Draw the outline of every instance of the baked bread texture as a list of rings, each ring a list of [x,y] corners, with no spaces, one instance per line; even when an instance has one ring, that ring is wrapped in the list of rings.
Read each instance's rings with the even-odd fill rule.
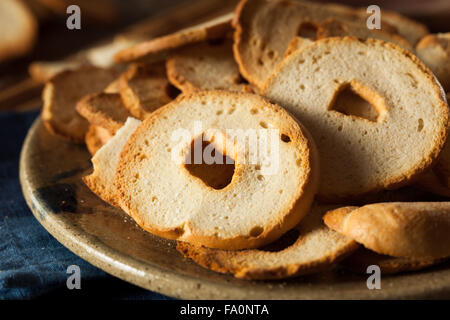
[[[432,70],[445,90],[450,92],[450,33],[440,33],[436,34],[431,34],[426,36],[420,40],[416,47],[417,56]]]
[[[80,100],[76,105],[76,109],[80,115],[82,115],[91,125],[101,127],[109,131],[113,135],[123,126],[127,118],[131,116],[130,112],[125,107],[122,102],[120,94],[114,93],[108,93],[102,92],[89,95]]]
[[[313,273],[329,268],[335,263],[355,251],[359,246],[356,242],[326,227],[322,221],[322,215],[332,207],[315,204],[299,225],[274,243],[259,249],[235,251],[215,249],[197,246],[184,242],[178,242],[176,249],[186,257],[190,258],[203,267],[222,273],[230,273],[240,279],[280,279]]]
[[[297,225],[309,209],[317,189],[319,169],[317,155],[314,144],[307,131],[281,107],[269,103],[258,95],[220,91],[206,91],[184,95],[150,115],[131,137],[122,151],[116,175],[116,184],[118,191],[118,204],[145,230],[165,238],[187,241],[194,244],[223,249],[239,249],[259,247],[275,240]],[[217,163],[217,159],[231,158],[234,165],[234,173],[227,186],[217,190],[189,171],[192,154],[196,163]],[[204,155],[214,155],[213,162]],[[203,141],[208,145],[201,151]],[[201,159],[195,160],[199,151]],[[197,127],[199,120],[203,129]],[[256,153],[254,146],[260,146]]]
[[[80,143],[84,142],[85,136],[88,130],[89,125],[88,121],[79,115],[76,111],[76,105],[78,101],[86,95],[101,91],[120,74],[118,70],[114,69],[103,69],[95,67],[86,66],[74,70],[61,72],[47,82],[42,94],[43,99],[42,118],[44,124],[49,131],[56,134]]]
[[[277,68],[267,81],[261,93],[273,102],[283,106],[310,130],[318,146],[322,170],[319,196],[321,200],[331,201],[354,198],[370,192],[395,188],[406,184],[433,165],[447,138],[449,109],[440,87],[432,74],[415,56],[393,44],[374,39],[360,40],[351,37],[323,39],[290,54]],[[371,114],[367,114],[366,109],[351,113],[339,105],[341,93],[350,92],[353,96],[357,95],[368,103]]]
[[[317,31],[317,39],[320,39],[332,37],[339,37],[352,36],[361,39],[365,39],[372,38],[394,43],[407,50],[413,52],[414,50],[412,45],[405,39],[399,35],[376,29],[370,29],[360,23],[340,20],[333,18],[329,18],[319,24]]]
[[[327,226],[353,239],[367,248],[377,253],[394,257],[424,260],[435,260],[450,257],[450,248],[447,244],[450,240],[450,202],[415,202],[409,203],[395,202],[393,203],[382,203],[367,205],[349,212],[339,211],[328,212],[324,217],[324,221]]]
[[[181,49],[172,55],[166,62],[167,75],[170,82],[183,92],[188,92],[192,91],[221,89],[233,91],[245,91],[248,86],[242,83],[238,67],[234,59],[232,49],[232,42],[224,39],[222,43],[210,43],[206,42]]]
[[[412,46],[415,46],[419,40],[428,34],[429,32],[428,28],[423,24],[398,13],[393,11],[382,9],[381,12],[381,16],[382,24],[386,25],[387,24],[395,28],[399,35],[406,39]],[[367,19],[368,15],[366,11],[368,8],[360,8],[355,10],[356,14],[362,18]],[[389,30],[384,30],[389,32]]]
[[[367,17],[360,17],[351,8],[339,5],[326,5],[303,1],[244,0],[237,6],[233,23],[235,28],[234,39],[234,54],[242,75],[251,83],[261,88],[275,67],[281,60],[290,42],[294,37],[298,36],[315,40],[320,23],[331,17],[343,21],[348,21],[354,24],[358,23],[365,28]],[[382,21],[382,30],[392,30]]]
[[[167,78],[164,64],[144,64],[146,65],[134,64],[121,76],[119,85],[120,95],[125,106],[134,117],[142,120],[156,109],[168,103],[172,100],[171,93],[170,84]]]
[[[187,45],[200,42],[211,39],[216,39],[224,37],[231,29],[231,21],[233,17],[233,13],[229,13],[198,25],[187,28],[174,33],[147,41],[139,43],[131,47],[118,52],[115,56],[115,61],[119,63],[142,62],[149,63],[157,62],[166,59],[170,53],[179,48]]]
[[[116,189],[114,183],[114,179],[117,166],[119,160],[120,152],[132,133],[133,133],[142,121],[129,117],[123,127],[119,129],[115,135],[104,145],[99,149],[95,153],[91,160],[93,165],[93,173],[87,176],[83,177],[83,180],[90,190],[106,202],[114,206],[118,206],[115,200],[116,198]]]
[[[28,8],[21,1],[13,0],[4,0],[0,2],[0,27],[1,31],[0,36],[0,63],[8,59],[21,56],[29,52],[32,48],[36,39],[38,26],[35,18]]]

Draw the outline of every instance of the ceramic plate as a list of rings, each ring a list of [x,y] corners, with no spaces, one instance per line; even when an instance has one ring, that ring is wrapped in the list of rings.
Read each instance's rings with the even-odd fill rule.
[[[123,212],[106,204],[88,190],[80,179],[91,171],[90,156],[85,147],[71,143],[48,134],[39,117],[30,130],[22,150],[20,168],[20,177],[25,198],[35,217],[56,239],[73,252],[92,264],[117,277],[134,284],[169,296],[186,299],[349,299],[422,298],[450,298],[450,262],[420,272],[381,277],[381,290],[368,290],[366,284],[367,277],[338,270],[302,277],[285,281],[245,281],[203,269],[177,252],[174,241],[169,241],[152,235],[143,231]]]

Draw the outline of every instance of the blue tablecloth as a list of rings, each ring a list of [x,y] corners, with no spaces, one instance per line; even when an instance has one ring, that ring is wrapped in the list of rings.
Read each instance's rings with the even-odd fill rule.
[[[140,288],[113,277],[83,260],[64,247],[45,230],[34,217],[27,206],[22,193],[19,180],[19,158],[21,147],[29,127],[37,116],[37,111],[24,113],[0,113],[0,137],[1,141],[0,154],[0,299],[64,298],[68,297],[104,299],[169,299],[169,298]],[[79,265],[81,272],[81,290],[67,290],[67,268],[71,265]]]

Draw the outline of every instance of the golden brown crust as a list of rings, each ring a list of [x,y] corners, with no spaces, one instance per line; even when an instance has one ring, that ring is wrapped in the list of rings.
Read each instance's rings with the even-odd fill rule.
[[[260,0],[242,0],[238,5],[235,11],[235,18],[233,22],[235,30],[234,35],[234,55],[240,69],[241,74],[251,83],[261,89],[267,78],[282,58],[291,40],[297,36],[314,39],[317,37],[316,32],[323,20],[333,17],[353,23],[358,23],[362,28],[366,26],[366,16],[359,16],[352,8],[340,5],[326,5],[305,1],[292,1],[286,0],[282,1]],[[383,22],[383,31],[391,30],[387,24]],[[306,34],[301,30],[307,30]]]
[[[255,248],[274,241],[290,229],[294,227],[309,209],[318,186],[319,173],[318,162],[318,156],[314,143],[306,129],[292,118],[285,110],[278,106],[269,103],[259,96],[245,93],[235,93],[224,91],[206,91],[186,94],[179,97],[173,102],[153,112],[132,135],[121,152],[119,164],[116,173],[117,201],[121,207],[125,211],[145,230],[162,237],[187,241],[195,244],[224,249],[232,249]],[[140,144],[138,140],[147,131],[151,128],[158,119],[164,118],[164,114],[176,109],[181,103],[186,101],[211,98],[215,100],[229,97],[233,97],[241,99],[250,99],[255,100],[255,104],[273,113],[274,117],[282,119],[283,129],[294,144],[302,145],[307,154],[301,162],[301,166],[307,169],[307,180],[302,182],[302,187],[297,189],[297,193],[286,207],[279,209],[280,220],[274,225],[268,226],[257,236],[239,235],[229,238],[221,238],[209,235],[201,230],[197,230],[187,221],[181,226],[174,229],[151,225],[144,221],[144,214],[137,209],[130,194],[130,170],[138,159]],[[233,180],[226,190],[233,184]]]
[[[82,63],[78,61],[59,61],[53,62],[35,61],[29,65],[28,71],[31,77],[35,80],[44,83],[48,81],[53,77],[58,74],[64,71],[77,69],[82,66]]]
[[[104,201],[111,205],[115,207],[120,208],[119,204],[116,201],[116,199],[114,195],[110,193],[106,186],[102,184],[100,179],[93,175],[89,175],[81,178],[83,181],[90,190]]]
[[[432,88],[440,99],[435,106],[441,109],[442,118],[439,130],[436,134],[436,144],[432,151],[421,161],[416,163],[409,171],[391,178],[380,184],[371,186],[369,190],[361,190],[361,194],[356,195],[361,196],[386,189],[395,189],[406,185],[413,181],[430,167],[434,165],[446,141],[449,129],[449,110],[443,90],[437,82],[433,74],[415,55],[393,43],[386,42],[376,39],[361,40],[353,37],[346,37],[342,38],[329,38],[318,40],[311,46],[306,47],[311,48],[314,46],[324,45],[333,46],[334,43],[345,43],[360,42],[370,47],[383,47],[390,50],[394,50],[415,64],[432,86]],[[279,77],[280,71],[286,68],[290,62],[296,60],[295,56],[301,54],[306,50],[300,50],[299,52],[290,55],[283,60],[275,69],[262,88],[262,94],[266,96],[271,85],[277,77]],[[334,194],[319,192],[319,199],[327,202],[352,200],[355,196],[354,193],[350,194],[345,194],[340,190]]]
[[[244,91],[249,86],[241,83],[241,78],[238,67],[233,58],[232,43],[227,40],[223,40],[223,43],[209,43],[205,42],[179,50],[166,61],[167,77],[172,84],[183,92],[221,89],[233,91]]]
[[[121,128],[129,116],[131,116],[130,112],[125,107],[122,102],[120,94],[114,93],[106,93],[103,92],[99,93],[94,93],[83,98],[77,103],[76,108],[79,114],[83,116],[92,125],[101,127],[109,131],[113,136],[117,130]]]
[[[168,54],[174,50],[187,45],[211,39],[222,38],[231,28],[232,15],[228,14],[203,24],[182,30],[178,32],[140,43],[127,49],[122,50],[116,54],[115,59],[116,63],[143,62],[157,62],[166,58]]]
[[[90,125],[85,137],[85,143],[87,148],[89,152],[92,156],[103,146],[103,144],[101,140],[97,135],[95,126],[91,125]]]
[[[413,46],[423,37],[427,35],[429,32],[428,28],[423,24],[409,18],[396,12],[382,9],[382,21],[388,23],[396,28],[398,33],[407,40]],[[360,11],[367,17],[366,8],[361,8]]]
[[[120,78],[118,87],[123,102],[125,106],[133,116],[141,120],[160,107],[172,101],[172,97],[170,95],[170,84],[166,76],[165,68],[164,64],[148,64],[144,65],[136,64],[130,67]]]
[[[364,206],[351,212],[346,216],[334,214],[333,212],[327,213],[330,217],[325,216],[324,221],[329,227],[334,229],[335,225],[344,234],[373,251],[380,254],[403,258],[410,258],[422,260],[432,260],[450,257],[450,247],[446,245],[450,240],[450,202],[424,202],[404,203],[398,202],[396,203],[381,203]],[[327,224],[329,221],[339,221],[342,223],[334,223]]]
[[[277,279],[281,279],[318,272],[331,267],[335,263],[346,257],[359,247],[355,242],[332,231],[325,227],[321,221],[323,213],[328,207],[316,206],[298,225],[294,234],[281,238],[276,242],[266,247],[259,249],[236,251],[214,249],[196,246],[185,242],[178,242],[176,249],[186,257],[193,260],[204,268],[223,273],[231,273],[237,278],[250,280]]]
[[[76,111],[76,105],[79,100],[85,96],[92,93],[101,91],[112,81],[119,75],[116,69],[102,69],[94,67],[79,67],[81,68],[60,73],[51,79],[46,85],[43,91],[43,99],[42,118],[46,127],[50,132],[80,143],[84,143],[85,135],[87,133],[89,125],[88,121],[79,115]]]
[[[330,211],[325,214],[323,219],[325,224],[330,228],[340,233],[342,233],[345,220],[349,215],[351,211],[355,210],[359,207],[353,206],[346,206],[348,207],[343,207],[335,209]]]
[[[381,255],[361,247],[355,252],[341,262],[342,265],[351,271],[356,273],[367,274],[367,268],[372,265],[380,267],[381,273],[383,275],[401,273],[399,272],[415,271],[423,269],[437,264],[441,262],[441,259],[421,259],[401,258],[397,258],[385,255]]]
[[[344,21],[333,18],[329,18],[319,24],[317,32],[317,39],[320,39],[332,37],[336,37],[353,36],[362,39],[372,38],[379,39],[385,41],[389,41],[395,43],[405,49],[412,52],[413,48],[409,42],[405,39],[399,35],[375,29],[373,30],[369,29],[365,26],[352,22]]]
[[[93,143],[96,142],[102,145],[101,148],[96,151],[91,160],[93,165],[93,172],[90,174],[82,178],[83,182],[87,185],[90,190],[106,202],[114,206],[118,207],[115,197],[114,176],[119,156],[120,151],[130,135],[141,122],[132,118],[128,118],[127,121],[122,128],[121,127],[113,137],[104,129],[100,127],[94,127],[94,130],[90,133],[94,136]]]
[[[439,33],[437,34],[430,34],[421,39],[416,48],[417,55],[433,72],[445,90],[450,90],[450,33]]]

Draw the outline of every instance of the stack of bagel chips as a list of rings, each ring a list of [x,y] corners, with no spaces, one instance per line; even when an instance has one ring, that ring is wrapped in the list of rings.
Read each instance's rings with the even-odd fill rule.
[[[364,273],[369,265],[378,265],[384,273],[414,271],[440,263],[450,256],[450,201],[450,145],[447,141],[450,112],[445,92],[449,92],[450,34],[430,35],[425,26],[396,13],[383,11],[380,30],[367,29],[365,9],[339,5],[279,0],[242,0],[234,12],[166,36],[135,43],[115,54],[115,65],[105,67],[73,66],[48,80],[44,89],[42,119],[50,132],[78,143],[85,143],[92,156],[93,171],[82,179],[89,189],[107,203],[123,210],[145,231],[177,242],[177,250],[203,267],[243,279],[280,279],[318,272],[339,266]]]

